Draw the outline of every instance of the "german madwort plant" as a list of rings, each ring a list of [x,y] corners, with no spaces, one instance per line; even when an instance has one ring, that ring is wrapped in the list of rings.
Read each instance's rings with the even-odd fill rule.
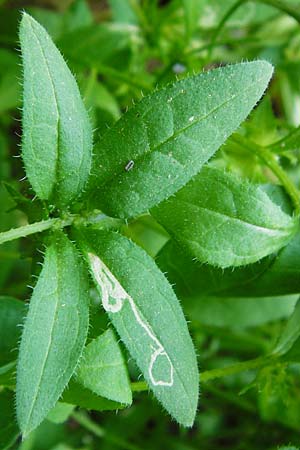
[[[200,404],[199,420],[201,424],[201,398],[198,387],[210,380],[261,367],[256,383],[262,391],[272,375],[264,376],[264,371],[285,370],[289,362],[299,362],[300,306],[294,295],[300,292],[299,271],[299,196],[296,187],[279,164],[276,152],[248,139],[245,126],[235,133],[264,95],[273,74],[273,66],[263,59],[227,65],[200,72],[154,89],[129,109],[105,132],[92,131],[92,122],[76,81],[62,55],[44,28],[29,14],[23,13],[19,31],[23,70],[22,85],[23,90],[21,155],[26,177],[31,187],[31,199],[20,196],[12,185],[7,185],[7,190],[20,208],[27,214],[28,224],[0,233],[0,244],[31,235],[42,267],[35,281],[28,308],[19,300],[6,296],[0,297],[0,331],[1,341],[0,390],[6,403],[12,402],[11,392],[15,391],[15,415],[7,416],[12,443],[19,434],[24,439],[46,420],[65,421],[70,415],[85,427],[87,416],[75,411],[75,407],[98,411],[122,410],[134,404],[133,393],[147,391],[176,422],[184,427],[192,427]],[[185,315],[206,327],[221,327],[229,321],[238,327],[260,325],[266,314],[270,322],[291,316],[279,338],[257,358],[224,367],[214,367],[199,374],[198,363],[202,369],[199,335],[192,340]],[[267,166],[275,181],[279,179],[283,187],[261,183],[229,170],[215,154],[228,139],[237,151],[248,152]],[[153,233],[158,233],[162,242],[155,250],[148,248],[134,236],[130,227],[142,220],[148,220]],[[256,304],[257,315],[246,313]]]

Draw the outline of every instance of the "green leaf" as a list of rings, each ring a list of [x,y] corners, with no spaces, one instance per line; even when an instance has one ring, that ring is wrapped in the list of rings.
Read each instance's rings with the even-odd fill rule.
[[[23,435],[27,435],[30,431],[37,427],[55,404],[72,375],[81,355],[86,338],[88,327],[88,276],[73,245],[61,232],[54,236],[52,244],[47,248],[43,268],[31,299],[22,337],[17,368],[17,417]]]
[[[178,301],[171,287],[150,256],[126,238],[113,232],[87,230],[77,233],[77,237],[90,265],[93,278],[102,300],[102,304],[118,333],[138,365],[154,394],[171,415],[182,425],[191,426],[194,420],[197,406],[199,378],[195,353],[186,322]]]
[[[133,3],[129,0],[109,0],[108,2],[112,13],[112,17],[113,21],[117,23],[128,24],[136,24],[137,22],[137,18],[135,13],[134,10],[131,5]]]
[[[279,340],[273,352],[280,355],[285,355],[288,360],[293,360],[299,362],[300,354],[300,300],[298,300],[293,313],[289,319],[287,323],[285,328],[280,336]]]
[[[0,114],[10,109],[16,108],[20,102],[20,95],[21,91],[19,83],[20,69],[18,63],[18,59],[16,54],[8,50],[0,49],[0,96],[1,100],[0,105]]]
[[[292,313],[294,306],[297,301],[297,296],[264,297],[203,297],[197,297],[186,299],[184,302],[185,311],[190,319],[207,326],[220,327],[225,327],[231,329],[238,329],[258,326],[278,320],[288,318]]]
[[[199,19],[203,14],[203,10],[205,6],[205,0],[182,0],[185,21],[186,35],[187,40],[189,40],[199,25]]]
[[[91,194],[91,203],[110,215],[123,218],[140,214],[173,194],[194,176],[246,117],[264,92],[272,74],[272,66],[264,60],[228,66],[179,81],[145,98],[127,113],[105,134],[96,147],[90,186]]]
[[[113,331],[109,329],[99,337],[88,344],[84,351],[82,361],[76,374],[76,380],[82,384],[82,385],[98,395],[120,403],[128,404],[132,404],[132,395],[126,366],[119,346]]]
[[[72,379],[64,392],[62,396],[61,401],[78,406],[91,410],[102,411],[123,409],[125,405],[108,399],[100,396],[94,393],[90,390],[86,388]]]
[[[53,423],[58,424],[63,423],[67,420],[74,409],[74,405],[73,405],[66,403],[61,402],[57,402],[57,403],[53,409],[51,410],[47,416],[47,420],[51,421]]]
[[[282,254],[287,248],[283,249],[279,255],[266,258],[258,263],[233,270],[228,268],[224,270],[207,265],[201,264],[184,253],[170,241],[161,251],[158,256],[157,262],[161,270],[166,274],[168,279],[173,286],[178,297],[183,300],[183,305],[188,317],[204,325],[234,328],[240,328],[257,326],[280,319],[287,318],[292,314],[298,295],[286,295],[294,292],[292,287],[297,284],[298,272],[289,272],[288,268],[283,266],[284,258]],[[273,283],[273,290],[268,290]],[[280,271],[276,272],[276,266]],[[290,290],[289,283],[292,285]]]
[[[0,386],[5,387],[7,387],[13,389],[15,388],[15,382],[16,364],[16,360],[10,362],[5,365],[0,367]]]
[[[224,268],[232,266],[240,266],[255,262],[264,257],[278,250],[289,242],[297,230],[298,220],[284,213],[280,207],[272,201],[266,193],[258,187],[215,168],[207,166],[193,180],[173,197],[152,210],[152,214],[177,242],[200,261]]]
[[[16,358],[16,352],[21,333],[21,329],[20,326],[26,313],[26,308],[24,303],[16,299],[9,297],[0,296],[0,366],[8,363]]]
[[[236,268],[233,270],[228,268],[224,270],[213,266],[201,264],[176,246],[173,241],[169,241],[160,252],[157,259],[157,263],[163,272],[167,272],[169,281],[174,284],[179,298],[184,297],[206,296],[231,297],[246,297],[281,296],[300,293],[300,263],[299,259],[300,247],[300,233],[297,233],[290,243],[276,254],[267,257],[254,264]]]
[[[19,432],[17,424],[15,420],[14,401],[14,396],[12,392],[6,391],[2,391],[0,394],[0,448],[1,450],[5,450],[10,448],[15,442],[18,436]]]
[[[127,26],[121,27],[117,27],[113,24],[107,23],[96,24],[65,34],[58,43],[67,59],[72,63],[81,68],[89,68],[101,70],[106,66],[115,66],[120,70],[123,66],[127,67],[130,54],[130,43],[133,35],[132,30]]]
[[[20,28],[20,34],[24,71],[24,96],[22,153],[27,175],[37,195],[42,199],[51,201],[60,207],[65,207],[75,200],[82,191],[89,175],[91,162],[92,138],[92,133],[87,113],[85,109],[75,80],[59,52],[44,29],[32,18],[24,12]]]

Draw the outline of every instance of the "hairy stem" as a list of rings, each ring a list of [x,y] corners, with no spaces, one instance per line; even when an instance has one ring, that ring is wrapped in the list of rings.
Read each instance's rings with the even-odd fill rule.
[[[85,226],[89,225],[94,228],[103,229],[101,228],[118,229],[125,224],[123,221],[119,219],[111,218],[98,211],[94,211],[86,217],[78,215],[71,215],[65,219],[59,218],[53,218],[27,225],[0,233],[0,244],[33,234],[41,232],[50,229],[60,229],[72,225],[73,223],[78,225]]]
[[[299,215],[300,211],[300,193],[294,184],[282,168],[277,161],[277,157],[266,147],[262,147],[252,142],[250,142],[242,136],[235,134],[231,139],[236,143],[242,146],[250,152],[255,154],[267,165],[281,182],[286,191],[290,197],[294,205],[296,214]]]
[[[14,240],[23,237],[33,234],[41,232],[54,227],[60,227],[62,228],[69,225],[73,222],[73,218],[69,218],[64,220],[57,218],[50,218],[52,219],[44,220],[31,224],[23,226],[0,233],[0,245],[6,242]]]

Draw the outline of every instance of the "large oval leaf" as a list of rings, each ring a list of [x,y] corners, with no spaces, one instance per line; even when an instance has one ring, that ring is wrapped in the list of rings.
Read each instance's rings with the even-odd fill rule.
[[[60,207],[66,207],[82,192],[90,172],[92,143],[92,133],[87,114],[84,106],[75,80],[58,50],[43,27],[38,24],[32,17],[24,13],[21,23],[20,35],[24,72],[24,92],[22,154],[28,178],[38,196],[42,199],[52,201]]]
[[[200,170],[202,166],[246,117],[264,92],[272,74],[272,66],[263,60],[250,63],[244,63],[221,68],[179,81],[145,98],[125,115],[105,134],[96,147],[91,180],[91,202],[110,215],[122,217],[134,216],[143,212],[171,195],[183,186]]]
[[[276,204],[269,197],[263,190],[258,187],[215,168],[207,166],[186,186],[173,197],[152,210],[152,214],[166,229],[180,245],[184,247],[201,262],[206,262],[223,268],[231,266],[240,266],[255,262],[264,257],[276,251],[288,243],[296,232],[298,224],[297,218],[289,216]]]
[[[199,378],[195,353],[186,322],[178,301],[171,287],[150,256],[126,238],[112,232],[88,230],[77,234],[77,239],[81,244],[91,268],[92,275],[102,299],[102,303],[118,333],[137,363],[154,394],[172,416],[180,423],[186,426],[191,426],[194,420],[197,406]]]
[[[17,418],[23,435],[27,434],[37,426],[46,416],[60,396],[73,373],[83,349],[88,329],[88,275],[82,265],[77,251],[65,235],[59,233],[52,244],[47,248],[43,268],[33,293],[22,336],[17,369]]]

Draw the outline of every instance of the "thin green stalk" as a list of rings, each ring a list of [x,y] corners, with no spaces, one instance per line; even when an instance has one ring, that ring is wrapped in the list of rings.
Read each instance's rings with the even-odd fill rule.
[[[92,421],[88,415],[82,412],[74,411],[72,416],[75,421],[98,437],[103,438],[125,450],[141,450],[133,444],[131,444],[124,440],[116,437],[113,435],[107,432],[104,428],[99,426],[99,425]]]
[[[36,233],[42,232],[53,227],[57,227],[62,228],[71,225],[74,219],[71,217],[65,220],[63,220],[58,218],[54,218],[46,220],[23,226],[0,233],[0,245],[7,242]]]
[[[300,211],[300,193],[294,184],[290,179],[286,173],[279,164],[276,157],[268,148],[260,146],[254,143],[249,141],[240,135],[235,134],[231,139],[236,143],[242,146],[250,152],[258,156],[272,171],[281,182],[286,191],[290,197],[294,205],[295,209],[296,215],[299,215]]]
[[[296,6],[287,0],[255,0],[259,3],[263,3],[274,7],[284,12],[292,17],[298,22],[300,23],[300,10],[299,6],[300,5]]]
[[[134,88],[141,90],[150,91],[152,90],[152,86],[142,80],[137,80],[134,76],[125,74],[121,72],[110,67],[104,65],[98,62],[96,66],[95,67],[98,71],[100,73],[105,76],[108,76],[125,83]]]
[[[228,20],[240,6],[246,2],[248,0],[238,0],[237,2],[232,5],[232,6],[223,17],[215,30],[211,39],[211,46],[208,53],[207,57],[207,61],[211,60],[212,55],[212,51],[215,45],[217,39],[219,35],[225,24]]]
[[[228,10],[219,23],[212,36],[211,43],[211,47],[208,54],[207,61],[211,60],[212,54],[213,49],[215,45],[217,39],[224,26],[228,20],[235,12],[241,6],[248,1],[252,1],[269,5],[284,12],[292,17],[300,23],[300,8],[296,9],[294,5],[290,3],[286,0],[239,0],[233,4],[231,8]]]
[[[242,362],[237,363],[223,368],[220,368],[204,371],[200,374],[200,379],[201,383],[205,383],[212,380],[222,378],[231,375],[250,370],[257,369],[270,365],[277,364],[278,358],[274,356],[262,356],[257,358]],[[145,382],[135,382],[131,384],[131,388],[133,392],[140,392],[145,391],[149,389]]]

